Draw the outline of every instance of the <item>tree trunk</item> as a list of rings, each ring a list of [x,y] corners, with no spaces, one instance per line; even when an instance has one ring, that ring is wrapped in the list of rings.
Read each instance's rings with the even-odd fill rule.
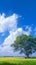
[[[28,53],[26,53],[26,58],[30,58]]]
[[[29,55],[30,54],[27,54],[27,58],[30,58]]]

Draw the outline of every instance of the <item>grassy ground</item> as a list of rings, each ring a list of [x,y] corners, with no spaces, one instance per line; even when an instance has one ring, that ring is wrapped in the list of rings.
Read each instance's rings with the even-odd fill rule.
[[[10,57],[6,58],[8,57],[4,58],[5,57],[1,58],[0,59],[0,65],[36,65],[36,59],[30,59],[20,58],[14,57],[16,58],[10,58],[12,57],[8,58]]]

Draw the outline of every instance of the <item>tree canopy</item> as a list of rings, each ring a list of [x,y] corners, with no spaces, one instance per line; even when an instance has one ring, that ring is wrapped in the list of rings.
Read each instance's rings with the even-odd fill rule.
[[[15,47],[14,48],[14,51],[20,51],[20,53],[24,53],[28,58],[30,53],[31,54],[35,52],[36,50],[36,38],[30,35],[26,35],[22,34],[23,35],[17,36],[17,37],[13,44],[11,46]]]

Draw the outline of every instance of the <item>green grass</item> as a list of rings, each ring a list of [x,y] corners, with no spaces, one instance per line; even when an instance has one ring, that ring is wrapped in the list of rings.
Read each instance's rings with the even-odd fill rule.
[[[0,65],[36,65],[36,59],[33,59],[29,58],[31,59],[27,59],[20,57],[22,58],[13,57],[15,58],[7,57],[9,58],[5,57],[7,58],[2,57],[4,58],[0,58]]]

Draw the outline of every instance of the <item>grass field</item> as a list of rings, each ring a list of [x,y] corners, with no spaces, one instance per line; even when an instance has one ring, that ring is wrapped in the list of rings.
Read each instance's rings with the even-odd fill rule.
[[[7,57],[9,58],[5,57],[7,58],[4,57],[2,58],[0,58],[0,65],[36,65],[36,59],[30,59],[20,58],[14,57],[16,58]]]

